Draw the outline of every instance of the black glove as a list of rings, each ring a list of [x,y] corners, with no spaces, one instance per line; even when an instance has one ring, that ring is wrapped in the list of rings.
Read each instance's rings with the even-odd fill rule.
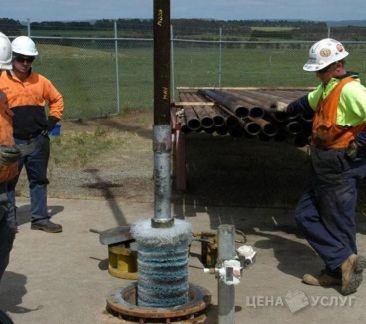
[[[60,119],[57,118],[52,116],[49,116],[48,118],[47,125],[48,123],[47,129],[49,133],[55,126]]]
[[[21,153],[19,149],[15,146],[10,147],[4,146],[0,146],[0,166],[3,166],[11,163],[16,161],[21,157]]]
[[[52,130],[59,120],[58,118],[51,116],[49,116],[47,122],[47,128],[43,130],[42,130],[41,134],[45,136],[47,136],[50,131]]]
[[[355,140],[351,141],[346,149],[345,153],[346,153],[347,158],[352,161],[355,161],[358,155],[358,150],[359,152],[360,147],[359,143]]]

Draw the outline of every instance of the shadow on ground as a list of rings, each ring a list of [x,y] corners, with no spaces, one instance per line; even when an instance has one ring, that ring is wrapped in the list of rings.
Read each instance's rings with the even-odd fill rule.
[[[113,118],[108,117],[104,118],[97,118],[98,125],[100,125],[120,131],[135,133],[141,137],[148,139],[152,139],[152,130],[140,125],[141,124],[137,122],[132,120],[125,121],[118,118],[119,117]],[[73,123],[79,126],[84,126],[86,127],[93,122],[81,120],[78,120]],[[137,111],[136,115],[140,114]]]
[[[27,223],[31,221],[30,210],[31,206],[28,204],[27,204],[17,207],[17,219],[18,225],[21,225]],[[48,212],[50,216],[51,217],[62,212],[64,210],[64,206],[59,206],[55,205],[57,206],[48,206]]]
[[[115,196],[112,191],[112,188],[122,186],[122,184],[115,184],[105,181],[99,174],[100,171],[97,169],[87,169],[83,171],[91,175],[94,182],[82,186],[90,188],[95,188],[99,190],[108,203],[109,206],[113,213],[115,219],[118,225],[127,225],[126,219],[123,212],[118,203]]]
[[[11,313],[26,313],[39,310],[43,307],[41,305],[34,309],[31,309],[20,306],[22,303],[23,296],[27,293],[25,286],[28,278],[24,275],[13,272],[6,271],[2,279],[0,293],[0,310]]]

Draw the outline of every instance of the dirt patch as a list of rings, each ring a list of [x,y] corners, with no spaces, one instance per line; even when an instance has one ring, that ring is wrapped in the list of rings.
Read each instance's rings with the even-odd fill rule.
[[[62,136],[51,138],[51,156],[49,165],[48,176],[50,181],[49,190],[49,196],[56,198],[89,198],[102,197],[106,198],[117,197],[151,202],[153,189],[152,172],[152,144],[151,140],[152,118],[150,112],[131,112],[119,117],[107,118],[84,121],[62,121]],[[24,169],[17,187],[18,195],[28,196],[28,187]]]

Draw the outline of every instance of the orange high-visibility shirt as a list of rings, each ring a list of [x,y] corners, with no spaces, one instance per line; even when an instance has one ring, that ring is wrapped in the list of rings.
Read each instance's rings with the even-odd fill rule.
[[[6,93],[8,100],[9,107],[14,114],[13,118],[14,138],[26,138],[31,135],[35,134],[47,128],[47,118],[45,108],[49,105],[49,116],[53,116],[57,119],[61,119],[63,113],[64,105],[62,96],[51,82],[43,76],[37,73],[31,72],[28,78],[24,81],[19,80],[16,76],[9,71],[3,71],[0,75],[0,89]]]
[[[5,146],[12,146],[15,144],[13,136],[12,117],[12,112],[9,110],[5,93],[0,91],[0,145]],[[19,172],[17,161],[13,163],[8,165],[0,166],[0,183],[2,183],[10,180],[17,176]]]

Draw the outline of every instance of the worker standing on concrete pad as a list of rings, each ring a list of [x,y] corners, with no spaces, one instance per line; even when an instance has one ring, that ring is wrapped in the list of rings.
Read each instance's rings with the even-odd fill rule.
[[[311,155],[311,175],[308,188],[298,203],[295,213],[296,221],[310,245],[316,250],[325,263],[325,268],[319,275],[305,274],[303,278],[303,282],[310,285],[327,286],[340,285],[342,294],[347,295],[355,292],[361,283],[363,270],[366,266],[366,259],[358,254],[356,243],[355,215],[357,195],[357,182],[365,177],[366,173],[366,89],[360,82],[356,73],[347,72],[345,68],[345,59],[349,54],[341,43],[333,39],[328,38],[319,41],[310,48],[309,59],[303,67],[305,71],[315,72],[321,83],[315,90],[288,105],[286,113],[314,111],[310,149]]]
[[[62,96],[51,82],[43,76],[32,71],[32,63],[38,55],[38,51],[33,40],[25,36],[21,36],[14,39],[12,43],[13,58],[12,62],[13,70],[2,74],[0,80],[1,86],[8,98],[9,106],[13,113],[14,131],[15,144],[34,146],[34,150],[23,156],[19,163],[21,170],[24,164],[28,176],[31,202],[31,229],[42,230],[51,233],[61,232],[63,227],[50,221],[47,204],[47,170],[50,151],[50,142],[48,133],[62,117],[64,106]],[[15,214],[15,187],[19,178],[17,177],[10,182],[8,187]],[[45,109],[48,104],[49,112],[47,117]]]
[[[6,182],[17,176],[19,172],[17,161],[21,155],[20,151],[14,144],[11,112],[8,108],[6,94],[0,90],[0,282],[9,262],[10,253],[17,229],[16,220],[12,217],[15,215],[9,212],[9,201],[6,189]],[[12,55],[11,44],[9,40],[4,34],[0,32],[0,74],[4,70],[10,70],[12,67],[11,63]],[[13,323],[6,313],[0,310],[0,323],[9,324]]]
[[[8,213],[9,203],[6,191],[6,182],[17,176],[19,172],[17,163],[16,162],[20,157],[20,150],[14,144],[11,112],[8,107],[6,95],[0,90],[0,281],[9,261],[10,249],[11,251],[16,231],[16,220],[11,218],[12,215]],[[3,33],[0,33],[0,73],[4,73],[3,70],[9,70],[12,68],[11,61],[12,55],[10,41]]]

